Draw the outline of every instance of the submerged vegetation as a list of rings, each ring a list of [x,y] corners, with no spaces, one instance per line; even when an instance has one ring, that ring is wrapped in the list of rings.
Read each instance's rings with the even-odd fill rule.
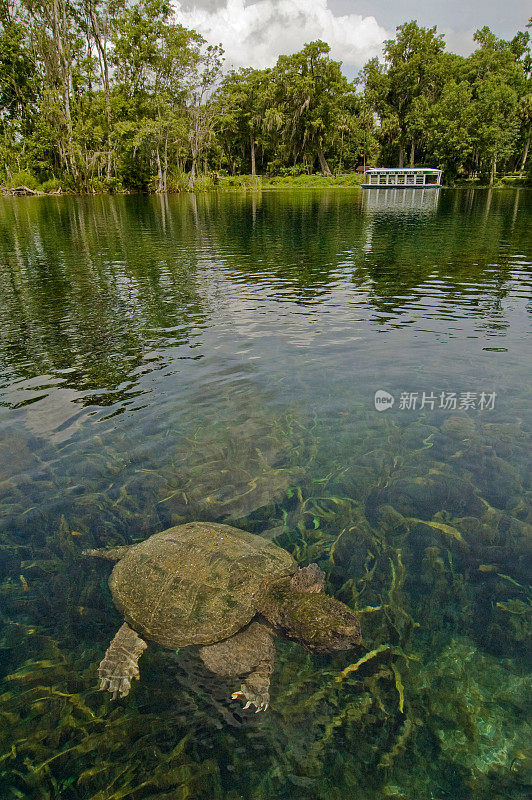
[[[248,420],[248,429],[237,427],[238,451],[221,430],[212,431],[204,456],[211,473],[188,464],[177,445],[161,432],[168,461],[161,469],[145,467],[123,482],[117,472],[112,491],[92,494],[82,460],[67,483],[86,487],[62,517],[61,504],[44,519],[24,503],[32,462],[49,462],[48,474],[39,476],[53,494],[54,466],[38,442],[8,441],[7,450],[25,454],[27,472],[4,478],[4,508],[8,513],[0,535],[3,558],[1,657],[3,688],[0,698],[0,789],[6,800],[25,797],[112,800],[120,798],[267,798],[280,796],[337,798],[413,797],[412,791],[432,797],[525,798],[528,792],[530,723],[526,714],[525,647],[532,631],[532,598],[526,584],[526,536],[530,534],[531,514],[519,492],[529,477],[513,467],[520,444],[520,429],[459,413],[438,423],[419,418],[401,429],[391,421],[377,430],[363,410],[357,408],[355,434],[349,441],[352,467],[322,462],[322,443],[328,432],[291,411],[272,420],[249,398],[244,407],[227,397],[227,414]],[[365,650],[346,667],[344,654],[317,662],[293,644],[280,644],[270,715],[258,722],[231,706],[225,682],[209,675],[194,655],[150,648],[142,667],[143,679],[128,700],[114,704],[97,692],[95,667],[117,619],[105,587],[106,567],[89,565],[78,556],[85,545],[130,542],[130,531],[141,537],[177,521],[205,518],[217,474],[230,514],[215,506],[211,518],[226,520],[275,540],[295,554],[301,565],[316,560],[327,573],[330,589],[362,615]],[[256,456],[261,439],[292,484],[282,487],[273,482],[254,503],[248,500],[262,480],[264,452]],[[486,498],[482,484],[487,456],[512,476],[495,509]],[[92,466],[103,474],[127,455],[102,441],[92,456]],[[261,776],[257,774],[251,740],[261,753]],[[467,462],[467,468],[450,471],[448,464]],[[182,490],[167,496],[168,486],[178,483]],[[195,488],[183,504],[188,479]],[[32,537],[16,534],[31,525]],[[224,768],[224,749],[232,750]]]
[[[28,0],[0,0],[0,181],[6,189],[21,187],[53,193],[70,190],[79,192],[172,191],[229,186],[228,176],[251,176],[236,185],[252,188],[259,178],[281,177],[290,182],[318,171],[325,178],[351,172],[363,164],[441,166],[446,182],[471,178],[494,184],[498,174],[515,173],[512,180],[531,180],[530,144],[532,127],[530,35],[525,30],[506,42],[485,27],[475,32],[476,49],[468,58],[449,53],[437,28],[421,28],[414,20],[398,27],[395,38],[385,42],[383,60],[371,59],[354,82],[348,80],[322,40],[309,43],[298,53],[280,56],[275,66],[264,70],[249,68],[224,73],[222,48],[206,44],[200,35],[175,23],[169,0],[61,0],[51,3]]]

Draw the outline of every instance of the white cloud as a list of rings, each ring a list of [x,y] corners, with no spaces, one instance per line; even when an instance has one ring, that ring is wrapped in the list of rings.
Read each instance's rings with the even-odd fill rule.
[[[326,41],[331,47],[332,58],[343,61],[349,72],[359,69],[370,58],[381,53],[382,43],[389,35],[385,29],[378,24],[374,17],[351,14],[336,17],[328,5],[329,0],[258,0],[247,3],[243,0],[225,0],[225,4],[220,7],[202,7],[185,8],[186,2],[175,2],[177,22],[202,34],[209,43],[221,43],[225,49],[226,65],[235,67],[250,66],[262,68],[273,65],[280,54],[290,54],[300,49],[308,42],[318,39]]]
[[[445,35],[446,51],[466,56],[476,49],[476,44],[474,40],[474,35],[476,28],[472,28],[468,30],[455,30],[449,27],[442,27],[437,31]]]

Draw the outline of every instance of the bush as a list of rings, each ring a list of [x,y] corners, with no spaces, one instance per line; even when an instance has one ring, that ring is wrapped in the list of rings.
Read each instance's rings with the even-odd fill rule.
[[[194,184],[193,191],[205,191],[210,190],[214,188],[214,180],[211,174],[206,175],[202,174],[198,174]]]
[[[93,178],[91,182],[91,188],[98,193],[105,193],[114,194],[123,192],[124,188],[120,179],[112,176],[109,177]]]
[[[103,179],[102,181],[107,191],[111,194],[115,194],[124,192],[124,188],[121,180],[118,177],[110,176]]]
[[[37,179],[31,172],[26,170],[13,174],[7,183],[7,186],[11,188],[15,188],[19,186],[25,186],[30,189],[37,190],[39,186]]]
[[[56,178],[52,178],[47,180],[43,183],[41,187],[43,192],[48,193],[53,192],[62,187],[60,179]]]
[[[184,191],[188,191],[188,184],[189,178],[188,174],[180,170],[173,174],[168,176],[167,181],[167,188],[168,192],[178,193]]]
[[[262,184],[262,179],[258,176],[244,175],[240,175],[225,177],[220,175],[217,184],[221,189],[234,189],[251,190],[260,189]]]
[[[498,182],[501,186],[511,186],[515,187],[527,185],[527,180],[526,176],[516,175],[507,175],[501,177]]]
[[[279,170],[279,175],[284,176],[293,176],[293,177],[310,174],[307,166],[303,164],[298,164],[288,167],[281,167]]]

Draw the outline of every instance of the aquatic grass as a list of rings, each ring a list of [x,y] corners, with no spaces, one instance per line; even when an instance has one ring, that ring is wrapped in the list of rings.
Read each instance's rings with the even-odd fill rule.
[[[385,651],[391,650],[391,646],[387,644],[382,644],[362,656],[355,663],[348,666],[336,677],[336,681],[340,683],[350,674],[356,672],[360,666]]]

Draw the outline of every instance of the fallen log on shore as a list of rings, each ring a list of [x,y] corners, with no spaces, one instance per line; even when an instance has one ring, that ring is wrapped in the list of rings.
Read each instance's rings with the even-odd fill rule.
[[[62,195],[64,192],[61,186],[54,190],[49,192],[44,192],[39,190],[35,190],[23,185],[15,187],[0,187],[0,195],[19,196],[41,196]]]
[[[0,187],[0,193],[15,196],[22,196],[29,195],[27,196],[41,195],[45,193],[30,188],[24,185],[21,185],[16,187]]]

